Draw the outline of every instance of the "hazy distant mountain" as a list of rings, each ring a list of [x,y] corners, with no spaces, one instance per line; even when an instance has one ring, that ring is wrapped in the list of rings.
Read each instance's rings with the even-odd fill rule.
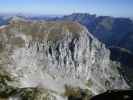
[[[8,23],[9,18],[4,16],[0,16],[0,26]]]
[[[53,19],[62,17],[62,15],[31,15],[17,14],[0,14],[0,25],[8,24],[9,21],[14,17],[18,17],[23,18],[29,20],[34,20],[38,21],[45,20],[52,20]]]

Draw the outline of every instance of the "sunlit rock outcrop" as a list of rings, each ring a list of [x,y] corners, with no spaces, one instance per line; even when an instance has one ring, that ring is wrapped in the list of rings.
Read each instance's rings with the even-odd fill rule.
[[[123,89],[128,88],[128,86],[121,75],[120,75],[118,70],[119,64],[116,62],[109,61],[110,54],[109,50],[105,48],[105,45],[101,43],[89,33],[87,29],[83,26],[78,23],[74,22],[56,21],[42,22],[21,20],[17,18],[16,20],[11,20],[7,26],[0,28],[0,68],[5,70],[12,79],[11,81],[4,81],[7,83],[2,86],[7,86],[11,88],[9,95],[8,93],[10,99],[16,100],[15,98],[19,99],[30,100],[64,100],[70,99],[72,97],[78,98],[82,98],[86,99],[93,95],[106,91],[108,89]],[[0,91],[0,95],[5,92]],[[31,99],[23,99],[25,98],[29,98]],[[28,91],[29,88],[31,92]],[[0,80],[0,82],[4,80]]]

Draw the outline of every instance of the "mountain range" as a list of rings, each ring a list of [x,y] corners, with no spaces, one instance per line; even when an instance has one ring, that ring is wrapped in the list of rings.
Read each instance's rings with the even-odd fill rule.
[[[128,89],[133,87],[132,73],[133,69],[133,65],[132,61],[133,57],[132,48],[132,24],[132,20],[125,18],[115,18],[107,16],[99,16],[87,14],[82,14],[76,13],[78,14],[67,15],[69,16],[57,17],[53,18],[45,17],[41,18],[20,16],[18,17],[0,17],[1,26],[0,29],[0,89],[0,98],[6,98],[16,100],[22,99],[23,100],[44,100],[42,99],[51,100],[72,100],[68,98],[70,98],[86,100],[95,95],[104,92],[109,89]]]
[[[99,16],[93,15],[86,13],[74,13],[74,14],[57,17],[51,16],[28,16],[20,15],[19,17],[25,18],[31,20],[51,20],[55,21],[59,20],[74,21],[78,22],[83,25],[86,26],[89,31],[98,39],[105,44],[107,48],[110,48],[112,46],[123,48],[124,48],[132,52],[133,52],[133,20],[132,20],[129,18],[122,18],[106,16]],[[4,15],[0,17],[0,25],[5,24],[8,22],[11,17],[12,16],[5,18]]]
[[[67,20],[76,21],[82,24],[83,25],[85,25],[91,33],[108,47],[113,46],[115,46],[123,48],[128,49],[128,50],[133,52],[133,22],[131,19],[127,18],[118,18],[107,16],[99,16],[87,14],[78,13],[74,13],[74,14],[66,16],[63,17],[58,19],[58,18],[53,19],[56,20]]]

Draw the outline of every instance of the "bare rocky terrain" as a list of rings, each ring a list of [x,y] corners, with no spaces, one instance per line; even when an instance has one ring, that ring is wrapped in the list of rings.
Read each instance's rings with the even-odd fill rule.
[[[122,75],[119,71],[120,63],[116,62],[110,60],[110,50],[106,49],[105,45],[92,36],[86,28],[82,25],[76,22],[66,21],[34,21],[22,19],[16,17],[11,19],[7,25],[1,26],[0,31],[0,92],[0,97],[9,100],[70,100],[70,98],[77,98],[83,100],[88,100],[92,96],[104,92],[109,89],[126,89],[130,88]]]

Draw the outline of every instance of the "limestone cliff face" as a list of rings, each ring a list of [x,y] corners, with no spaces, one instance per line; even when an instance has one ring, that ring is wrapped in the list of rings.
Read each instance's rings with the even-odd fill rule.
[[[109,50],[105,48],[105,45],[101,43],[89,33],[87,29],[83,26],[78,23],[74,22],[56,21],[43,22],[29,21],[17,19],[10,21],[9,25],[0,28],[0,68],[4,70],[9,73],[9,77],[13,78],[13,80],[8,82],[6,80],[6,85],[13,88],[17,91],[15,95],[13,94],[9,96],[13,99],[14,98],[20,99],[22,97],[16,94],[22,94],[16,90],[33,88],[34,89],[40,89],[39,92],[35,92],[36,94],[35,100],[43,100],[44,97],[47,97],[48,100],[56,100],[65,99],[67,100],[69,96],[74,95],[79,91],[89,91],[89,94],[94,95],[105,91],[108,89],[123,89],[128,88],[128,86],[121,75],[117,69],[118,64],[109,60],[110,53]]]

